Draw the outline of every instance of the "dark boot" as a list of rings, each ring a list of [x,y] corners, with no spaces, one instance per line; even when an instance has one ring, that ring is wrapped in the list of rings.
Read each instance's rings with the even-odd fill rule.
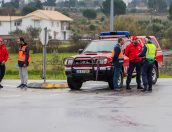
[[[0,89],[3,88],[3,87],[0,83]]]
[[[149,86],[148,91],[151,92],[152,92],[152,86]]]
[[[143,89],[140,91],[145,92],[147,89],[147,85],[145,85]]]
[[[140,84],[139,86],[138,84],[137,89],[140,90],[144,89]]]
[[[23,87],[24,84],[20,84],[20,85],[16,87],[19,88]]]
[[[131,87],[128,85],[126,85],[126,90],[131,90]]]

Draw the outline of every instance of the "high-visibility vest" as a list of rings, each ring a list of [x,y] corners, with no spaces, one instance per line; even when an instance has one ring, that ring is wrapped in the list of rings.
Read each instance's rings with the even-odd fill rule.
[[[146,55],[146,59],[155,59],[156,53],[156,46],[154,44],[150,43],[148,43],[147,45],[146,43],[147,50]]]
[[[118,61],[120,62],[124,62],[124,55],[122,51],[122,49],[118,57]],[[114,57],[115,53],[114,49],[112,52],[112,57]]]
[[[27,46],[21,46],[23,47],[19,49],[18,57],[18,61],[25,62],[26,58],[26,52],[25,54]],[[28,62],[30,62],[31,58],[29,55]]]

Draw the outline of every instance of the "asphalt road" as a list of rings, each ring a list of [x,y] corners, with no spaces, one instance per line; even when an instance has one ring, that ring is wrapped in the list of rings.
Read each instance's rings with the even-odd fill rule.
[[[124,91],[118,92],[111,91],[107,89],[107,84],[102,82],[101,83],[89,82],[83,85],[83,90],[74,92],[67,89],[46,90],[36,89],[29,89],[25,91],[14,87],[18,85],[19,81],[4,81],[3,84],[6,87],[0,90],[0,132],[171,132],[172,126],[172,79],[160,79],[157,84],[154,88],[152,93],[142,93],[136,90],[135,83],[132,83],[133,89],[131,92]]]

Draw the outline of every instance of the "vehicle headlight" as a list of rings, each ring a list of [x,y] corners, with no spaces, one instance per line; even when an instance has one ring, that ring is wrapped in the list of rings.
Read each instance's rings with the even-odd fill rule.
[[[100,61],[99,59],[99,64],[107,64],[108,63],[108,59],[101,59]]]
[[[74,60],[72,59],[66,59],[64,63],[64,65],[72,65]]]

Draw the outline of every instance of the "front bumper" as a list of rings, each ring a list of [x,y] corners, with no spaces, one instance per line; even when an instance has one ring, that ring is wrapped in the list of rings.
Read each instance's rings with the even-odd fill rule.
[[[68,67],[65,68],[65,72],[68,78],[69,77],[70,77],[84,81],[92,81],[90,80],[97,81],[108,81],[110,77],[111,79],[113,76],[113,67],[111,66],[107,66],[105,67],[98,67],[100,68],[95,67],[91,68],[93,67],[78,67],[68,68],[70,67],[66,68]],[[78,71],[87,71],[87,73],[82,72],[78,73]],[[88,72],[89,70],[89,74]]]

